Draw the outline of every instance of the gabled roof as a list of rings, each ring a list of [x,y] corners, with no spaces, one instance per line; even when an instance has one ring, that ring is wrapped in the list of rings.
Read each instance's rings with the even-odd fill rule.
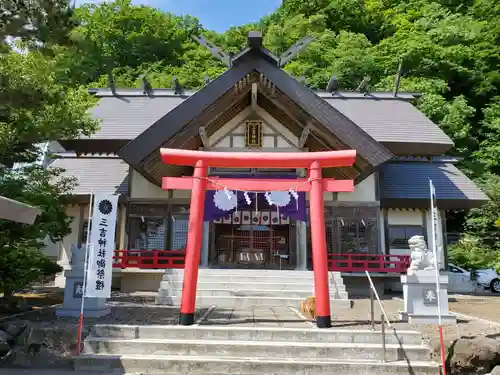
[[[422,144],[425,144],[426,155],[441,155],[453,147],[453,141],[435,124],[409,102],[400,100],[344,99],[330,96],[324,98],[327,102],[354,122],[374,138],[396,154],[409,155],[418,155],[422,153]]]
[[[78,185],[74,189],[72,195],[88,195],[92,192],[103,192],[124,195],[128,195],[128,177],[129,167],[127,163],[117,157],[108,157],[82,156],[80,157],[72,156],[53,159],[48,166],[50,168],[61,168],[65,170],[61,175],[67,177],[76,177]]]
[[[429,208],[429,179],[431,179],[436,189],[436,195],[438,207],[444,209],[462,209],[479,207],[489,200],[485,193],[481,191],[479,187],[459,170],[453,163],[429,161],[399,161],[385,164],[380,169],[380,199],[382,207]]]
[[[439,127],[426,117],[408,101],[417,98],[418,94],[400,93],[395,97],[392,93],[375,92],[368,95],[357,92],[339,92],[333,93],[317,92],[315,93],[342,113],[390,151],[397,155],[440,155],[448,150],[453,146],[453,142]],[[180,95],[169,89],[153,89],[146,95],[142,89],[116,89],[115,94],[108,89],[92,89],[92,93],[101,100],[92,111],[93,116],[101,120],[100,130],[88,137],[82,137],[82,139],[99,140],[114,140],[131,141],[142,133],[166,114],[195,93],[197,91],[187,91]]]
[[[231,68],[181,103],[157,121],[135,139],[120,150],[119,155],[132,166],[139,169],[142,162],[152,153],[156,151],[169,140],[178,135],[186,126],[204,113],[217,113],[213,108],[218,99],[226,95],[243,79],[248,75],[257,72],[274,84],[277,90],[288,98],[296,105],[306,112],[310,117],[326,128],[342,143],[349,148],[356,149],[361,158],[374,168],[391,158],[392,154],[347,117],[331,106],[320,97],[280,69],[270,56],[268,51],[259,46],[259,50],[251,47],[236,60]]]
[[[82,137],[82,139],[114,139],[131,140],[150,126],[159,120],[166,114],[183,102],[186,98],[185,96],[173,95],[166,100],[162,97],[147,96],[143,95],[139,96],[134,96],[122,96],[102,97],[96,106],[91,111],[93,117],[101,120],[101,124],[100,129],[89,137]]]

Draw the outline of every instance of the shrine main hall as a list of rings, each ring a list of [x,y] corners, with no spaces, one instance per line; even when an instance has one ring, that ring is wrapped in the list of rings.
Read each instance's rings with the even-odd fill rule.
[[[446,213],[450,210],[469,210],[487,202],[487,196],[457,168],[458,159],[446,155],[453,147],[453,142],[440,128],[414,106],[421,94],[403,92],[338,91],[333,77],[325,91],[315,91],[281,69],[288,60],[286,55],[278,57],[265,48],[259,33],[250,33],[247,47],[235,56],[219,55],[229,69],[196,91],[185,90],[176,81],[172,89],[152,88],[145,79],[141,88],[119,88],[110,83],[109,87],[88,90],[98,101],[90,113],[102,124],[94,135],[50,143],[46,161],[47,168],[64,168],[64,175],[77,177],[78,185],[68,199],[67,214],[73,217],[72,233],[59,243],[47,243],[46,253],[67,268],[73,251],[86,243],[90,192],[120,194],[113,277],[115,288],[127,291],[157,291],[165,269],[184,267],[193,180],[194,166],[162,160],[162,149],[208,154],[233,153],[238,157],[206,167],[204,198],[201,213],[200,267],[287,270],[313,270],[311,209],[311,169],[293,162],[278,164],[271,162],[257,166],[247,161],[260,154],[350,152],[350,162],[323,165],[318,176],[322,181],[322,208],[327,268],[348,277],[368,271],[387,277],[405,272],[409,264],[408,238],[422,234],[432,247],[429,178],[435,186],[438,210],[438,237],[443,267],[447,268],[447,238]],[[253,181],[264,181],[266,185],[257,186]]]

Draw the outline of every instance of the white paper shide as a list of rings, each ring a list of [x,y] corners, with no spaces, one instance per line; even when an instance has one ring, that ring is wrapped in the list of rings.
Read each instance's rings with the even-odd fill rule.
[[[102,193],[94,195],[94,206],[91,224],[90,240],[89,245],[89,255],[87,272],[86,293],[86,297],[103,298],[109,298],[111,293],[112,272],[113,254],[115,246],[115,236],[117,216],[118,200],[118,195]]]

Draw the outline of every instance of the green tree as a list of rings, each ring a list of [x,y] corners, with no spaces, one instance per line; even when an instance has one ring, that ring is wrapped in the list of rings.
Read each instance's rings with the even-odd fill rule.
[[[7,298],[15,292],[20,290],[39,280],[44,276],[49,276],[62,270],[59,266],[49,259],[42,251],[46,237],[54,242],[59,241],[66,236],[71,233],[70,224],[72,220],[66,215],[64,210],[65,198],[70,193],[75,183],[74,179],[60,177],[62,170],[58,169],[52,169],[48,170],[36,165],[15,170],[3,167],[0,170],[2,177],[0,181],[0,194],[20,201],[29,203],[41,209],[41,213],[33,225],[14,223],[7,221],[0,221],[0,293],[4,293]]]
[[[73,9],[69,4],[68,0],[3,0],[0,4],[0,40],[0,52],[4,51],[9,49],[8,42],[8,38],[20,39],[32,48],[38,48],[43,47],[46,42],[52,43],[65,44],[69,43],[68,33],[76,25],[73,16]]]
[[[0,40],[4,41],[6,36],[15,37],[14,41],[23,52],[19,53],[10,44],[4,43],[0,47],[0,195],[39,207],[42,211],[32,226],[6,221],[0,222],[0,288],[8,298],[15,291],[28,285],[42,276],[57,272],[61,268],[42,254],[45,237],[57,241],[69,233],[71,219],[65,215],[63,197],[71,192],[72,180],[57,178],[61,171],[47,170],[36,164],[29,167],[13,170],[14,163],[34,163],[41,155],[40,145],[49,141],[64,138],[72,138],[82,134],[89,134],[97,129],[98,124],[90,118],[87,112],[94,102],[83,88],[68,88],[58,81],[62,68],[53,57],[53,48],[69,41],[64,32],[72,29],[71,13],[65,1],[51,1],[24,1],[2,2],[0,9],[5,27]]]

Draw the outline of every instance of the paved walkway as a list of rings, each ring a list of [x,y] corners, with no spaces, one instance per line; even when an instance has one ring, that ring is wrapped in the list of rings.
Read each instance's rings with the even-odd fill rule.
[[[52,369],[6,369],[0,368],[0,375],[89,375],[89,372],[74,371],[70,369],[66,370]],[[122,369],[117,371],[97,372],[92,372],[91,375],[141,375],[139,374],[123,373]]]
[[[197,322],[200,325],[227,325],[251,327],[272,327],[295,328],[311,328],[311,323],[306,320],[296,309],[288,307],[261,307],[252,309],[240,310],[236,308],[232,309],[214,308],[209,309]]]

